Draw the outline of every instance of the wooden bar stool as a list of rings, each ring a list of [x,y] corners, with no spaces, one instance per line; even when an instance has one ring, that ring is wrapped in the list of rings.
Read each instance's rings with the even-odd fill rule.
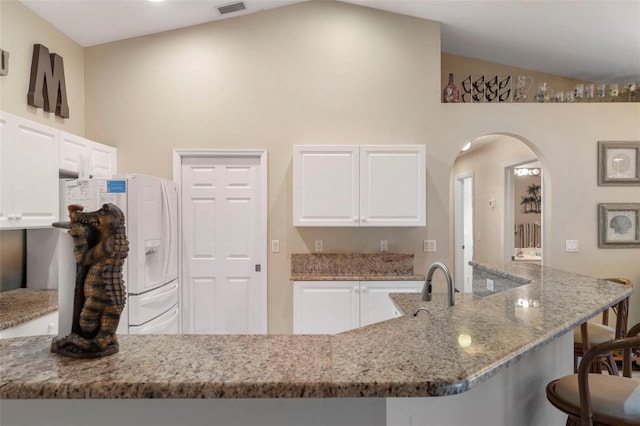
[[[611,308],[616,316],[616,321],[615,328],[609,325],[609,308],[602,313],[602,323],[598,323],[591,321],[587,321],[574,329],[574,373],[577,373],[578,363],[578,359],[583,356],[593,347],[598,344],[625,337],[627,328],[629,302],[629,298],[626,298]],[[617,375],[619,374],[616,362],[616,357],[620,359],[619,353],[604,353],[592,364],[592,372],[601,373],[604,366],[610,374]],[[608,278],[605,280],[633,286],[630,280],[623,278]]]
[[[546,390],[547,398],[554,406],[568,415],[566,426],[585,426],[600,425],[617,426],[640,425],[640,381],[630,378],[611,375],[590,373],[591,364],[604,354],[618,350],[623,350],[623,368],[630,368],[632,349],[640,347],[640,322],[629,330],[628,337],[599,344],[594,347],[585,354],[579,365],[577,374],[570,375],[554,380],[547,385]]]

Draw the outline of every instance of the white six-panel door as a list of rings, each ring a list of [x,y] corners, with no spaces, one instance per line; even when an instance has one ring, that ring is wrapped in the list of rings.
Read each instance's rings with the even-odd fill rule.
[[[183,157],[181,169],[181,202],[183,286],[184,333],[264,333],[266,329],[263,317],[263,303],[266,299],[261,281],[260,267],[264,267],[261,257],[260,244],[261,210],[260,159],[255,157]]]

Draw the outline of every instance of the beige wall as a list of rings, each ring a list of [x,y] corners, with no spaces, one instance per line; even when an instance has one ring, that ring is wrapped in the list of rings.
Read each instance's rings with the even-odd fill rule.
[[[477,137],[494,133],[512,134],[525,141],[540,158],[549,180],[548,215],[545,222],[547,265],[593,276],[625,276],[640,284],[639,249],[602,250],[597,248],[597,202],[640,202],[637,187],[597,187],[597,140],[640,140],[640,104],[564,104],[440,105],[441,93],[439,23],[331,2],[311,2],[190,28],[85,49],[86,136],[118,147],[120,170],[172,177],[171,152],[172,148],[264,148],[269,150],[269,205],[268,238],[281,240],[281,253],[269,255],[269,332],[290,332],[292,311],[289,272],[290,253],[309,251],[315,238],[323,238],[327,251],[376,251],[378,239],[388,239],[391,252],[415,252],[418,273],[435,260],[450,262],[450,181],[452,166],[463,144]],[[427,228],[389,229],[298,229],[291,226],[292,144],[335,144],[374,143],[419,143],[427,145]],[[438,240],[438,252],[424,256],[421,241],[426,238]],[[633,296],[630,321],[640,321],[640,292]],[[579,239],[581,252],[569,254],[563,251],[565,239]]]
[[[440,90],[438,80],[427,77],[440,75],[439,27],[437,23],[334,2],[311,2],[162,34],[94,47],[86,50],[87,135],[118,147],[119,170],[172,177],[172,148],[217,148],[222,149],[267,148],[269,153],[269,204],[268,238],[281,240],[281,253],[269,253],[268,266],[269,331],[275,333],[291,332],[292,328],[292,285],[289,280],[290,253],[308,252],[315,239],[324,239],[325,251],[376,251],[379,239],[388,239],[390,251],[417,252],[417,270],[425,272],[427,259],[421,250],[423,238],[437,238],[443,247],[429,261],[448,256],[446,218],[439,217],[442,210],[435,201],[429,206],[432,228],[390,229],[297,229],[292,227],[292,144],[430,144],[429,117],[435,112]],[[448,194],[444,194],[441,206],[446,206]]]
[[[269,254],[269,332],[278,333],[291,332],[292,294],[289,278],[290,253],[311,251],[314,239],[324,239],[326,251],[376,251],[378,239],[389,239],[390,251],[415,253],[418,273],[435,260],[450,262],[450,210],[449,185],[452,165],[464,142],[489,133],[512,133],[526,140],[541,159],[550,181],[549,216],[546,228],[547,265],[596,276],[622,275],[640,283],[640,271],[636,265],[639,249],[605,250],[597,249],[596,210],[597,202],[640,201],[634,188],[601,188],[596,185],[596,141],[640,139],[638,120],[640,104],[564,104],[440,105],[441,90],[439,24],[432,22],[334,2],[311,2],[190,28],[86,49],[87,136],[118,147],[120,170],[172,177],[171,150],[175,148],[266,148],[269,152],[269,205],[268,238],[281,240],[281,253]],[[427,144],[427,228],[375,229],[295,228],[291,226],[292,144],[416,143]],[[580,253],[563,253],[564,239],[579,239]],[[437,240],[438,251],[427,256],[421,250],[425,238]],[[635,296],[632,315],[640,315],[640,297]]]
[[[16,0],[1,0],[0,5],[0,48],[9,52],[9,75],[0,77],[0,110],[67,131],[83,137],[85,120],[84,89],[84,49],[35,14],[29,9]],[[42,44],[48,48],[50,52],[60,55],[63,59],[68,102],[70,113],[68,120],[27,105],[27,97],[34,44]]]

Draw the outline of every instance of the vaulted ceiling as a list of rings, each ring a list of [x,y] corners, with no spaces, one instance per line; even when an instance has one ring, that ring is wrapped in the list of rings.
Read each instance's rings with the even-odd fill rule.
[[[344,2],[442,22],[442,52],[588,81],[607,83],[640,83],[640,0],[613,1],[601,0],[504,0],[500,1],[478,0],[341,0]],[[125,0],[20,0],[30,9],[82,46],[90,46],[169,30],[251,13],[301,2],[294,0],[244,0],[244,10],[221,15],[217,7],[232,4],[235,0],[169,0],[159,1]]]

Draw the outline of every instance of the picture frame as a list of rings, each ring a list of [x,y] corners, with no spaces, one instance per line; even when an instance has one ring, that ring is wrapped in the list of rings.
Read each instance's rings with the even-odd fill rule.
[[[598,248],[640,248],[640,203],[600,203],[598,206]]]
[[[598,186],[640,186],[640,141],[598,141]]]

